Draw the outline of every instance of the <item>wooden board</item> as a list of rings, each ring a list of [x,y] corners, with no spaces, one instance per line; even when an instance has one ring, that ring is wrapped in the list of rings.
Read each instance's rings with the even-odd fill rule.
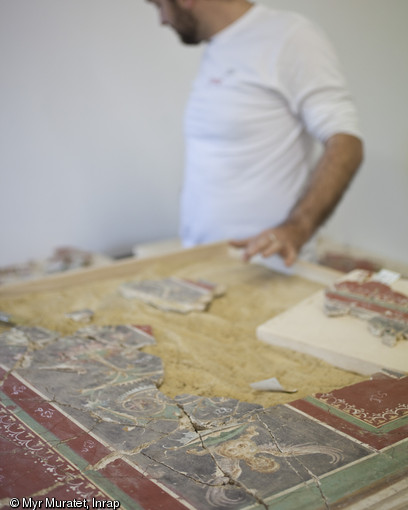
[[[381,339],[371,334],[365,321],[352,316],[328,317],[323,312],[324,291],[319,291],[297,305],[261,325],[257,329],[257,337],[262,341],[312,355],[328,362],[337,367],[365,375],[369,375],[383,368],[403,372],[408,372],[408,341],[401,341],[394,347],[389,347],[381,343]],[[408,282],[400,280],[397,286],[400,292],[408,293]]]
[[[228,247],[226,243],[214,243],[188,249],[181,250],[177,252],[160,254],[146,258],[139,259],[133,257],[108,264],[94,267],[77,269],[59,273],[52,274],[39,279],[28,280],[0,286],[0,296],[8,297],[22,295],[32,292],[42,292],[60,290],[71,287],[116,278],[128,278],[135,277],[146,269],[154,265],[156,261],[165,259],[170,262],[176,259],[180,264],[184,262],[189,263],[192,261],[199,262],[208,260],[219,255],[227,253]]]
[[[0,297],[8,297],[22,295],[27,293],[52,291],[114,278],[131,277],[136,276],[160,260],[183,262],[187,264],[193,262],[197,263],[206,261],[210,261],[218,256],[228,255],[235,259],[240,257],[237,250],[232,250],[227,242],[216,242],[177,251],[172,250],[168,251],[162,243],[158,243],[156,248],[148,248],[142,257],[133,257],[94,267],[76,269],[64,272],[51,274],[38,279],[24,280],[0,286]],[[326,267],[304,261],[298,261],[293,267],[292,274],[311,281],[327,285],[335,281],[342,273]]]

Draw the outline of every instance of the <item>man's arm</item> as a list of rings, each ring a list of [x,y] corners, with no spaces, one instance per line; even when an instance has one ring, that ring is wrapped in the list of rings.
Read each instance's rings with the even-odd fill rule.
[[[265,230],[255,236],[239,241],[231,241],[232,246],[244,248],[244,259],[248,260],[253,256],[259,253],[266,257],[277,253],[283,258],[286,266],[292,265],[295,261],[301,248],[330,216],[339,202],[363,160],[363,145],[360,139],[354,136],[345,134],[335,134],[327,140],[324,151],[314,171],[311,175],[305,190],[285,221],[276,227]]]

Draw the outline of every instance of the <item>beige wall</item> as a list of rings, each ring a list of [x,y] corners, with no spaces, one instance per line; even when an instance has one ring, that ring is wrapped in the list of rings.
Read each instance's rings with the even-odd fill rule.
[[[181,186],[183,157],[182,122],[183,107],[202,49],[182,47],[174,34],[158,25],[157,14],[152,6],[139,0],[0,0],[0,175],[2,232],[0,246],[0,265],[46,256],[58,245],[71,245],[112,255],[129,251],[134,244],[176,236],[178,221],[178,198]],[[349,194],[325,230],[332,237],[401,261],[408,260],[408,240],[406,221],[408,214],[408,138],[406,130],[408,77],[406,61],[408,5],[407,0],[263,0],[268,5],[300,11],[319,22],[328,32],[338,51],[361,115],[362,127],[365,133],[367,157],[362,170]]]

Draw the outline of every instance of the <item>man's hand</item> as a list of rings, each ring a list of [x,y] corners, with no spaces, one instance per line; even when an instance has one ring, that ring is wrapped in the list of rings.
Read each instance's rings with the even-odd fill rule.
[[[253,256],[259,254],[266,258],[276,254],[280,255],[287,267],[291,266],[296,260],[303,244],[308,240],[309,236],[301,227],[291,223],[287,223],[272,229],[268,229],[255,236],[237,241],[231,241],[230,244],[235,247],[244,249],[243,259],[246,261],[250,260]]]
[[[278,254],[283,258],[286,266],[292,265],[295,261],[301,248],[332,213],[345,192],[361,163],[363,155],[363,146],[361,140],[351,135],[343,134],[332,135],[326,143],[323,154],[315,170],[311,175],[303,194],[293,208],[286,221],[274,228],[268,229],[255,236],[239,241],[232,241],[230,245],[244,249],[244,260],[248,260],[253,256],[259,253],[265,257]]]

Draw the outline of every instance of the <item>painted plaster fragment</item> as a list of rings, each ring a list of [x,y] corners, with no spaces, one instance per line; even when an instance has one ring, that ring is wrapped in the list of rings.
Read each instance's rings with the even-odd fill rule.
[[[79,329],[75,334],[76,337],[85,338],[95,340],[103,344],[109,345],[118,344],[124,349],[135,348],[139,349],[145,346],[155,344],[151,326],[141,325],[116,325],[114,326],[90,326]]]
[[[90,322],[94,316],[94,312],[92,310],[88,309],[83,309],[81,310],[77,310],[67,313],[66,312],[66,317],[76,322]]]
[[[207,308],[214,298],[224,294],[224,289],[209,282],[188,280],[174,277],[159,280],[145,280],[129,282],[124,284],[120,287],[120,291],[123,296],[128,299],[138,299],[146,303],[165,311],[171,311],[185,313],[196,311],[203,311]]]
[[[367,321],[369,330],[374,335],[381,337],[383,343],[388,346],[394,346],[401,339],[408,340],[408,296],[400,292],[396,292],[388,285],[371,279],[370,274],[362,272],[360,279],[343,279],[325,291],[324,311],[329,316],[340,316],[349,314]]]
[[[268,379],[263,380],[252,383],[249,385],[254,389],[260,391],[269,391],[276,392],[291,393],[295,393],[299,390],[295,389],[288,389],[283,387],[280,383],[277,378],[273,377]]]
[[[11,315],[5,312],[1,311],[0,312],[0,325],[3,324],[9,326],[10,326],[14,325]]]

